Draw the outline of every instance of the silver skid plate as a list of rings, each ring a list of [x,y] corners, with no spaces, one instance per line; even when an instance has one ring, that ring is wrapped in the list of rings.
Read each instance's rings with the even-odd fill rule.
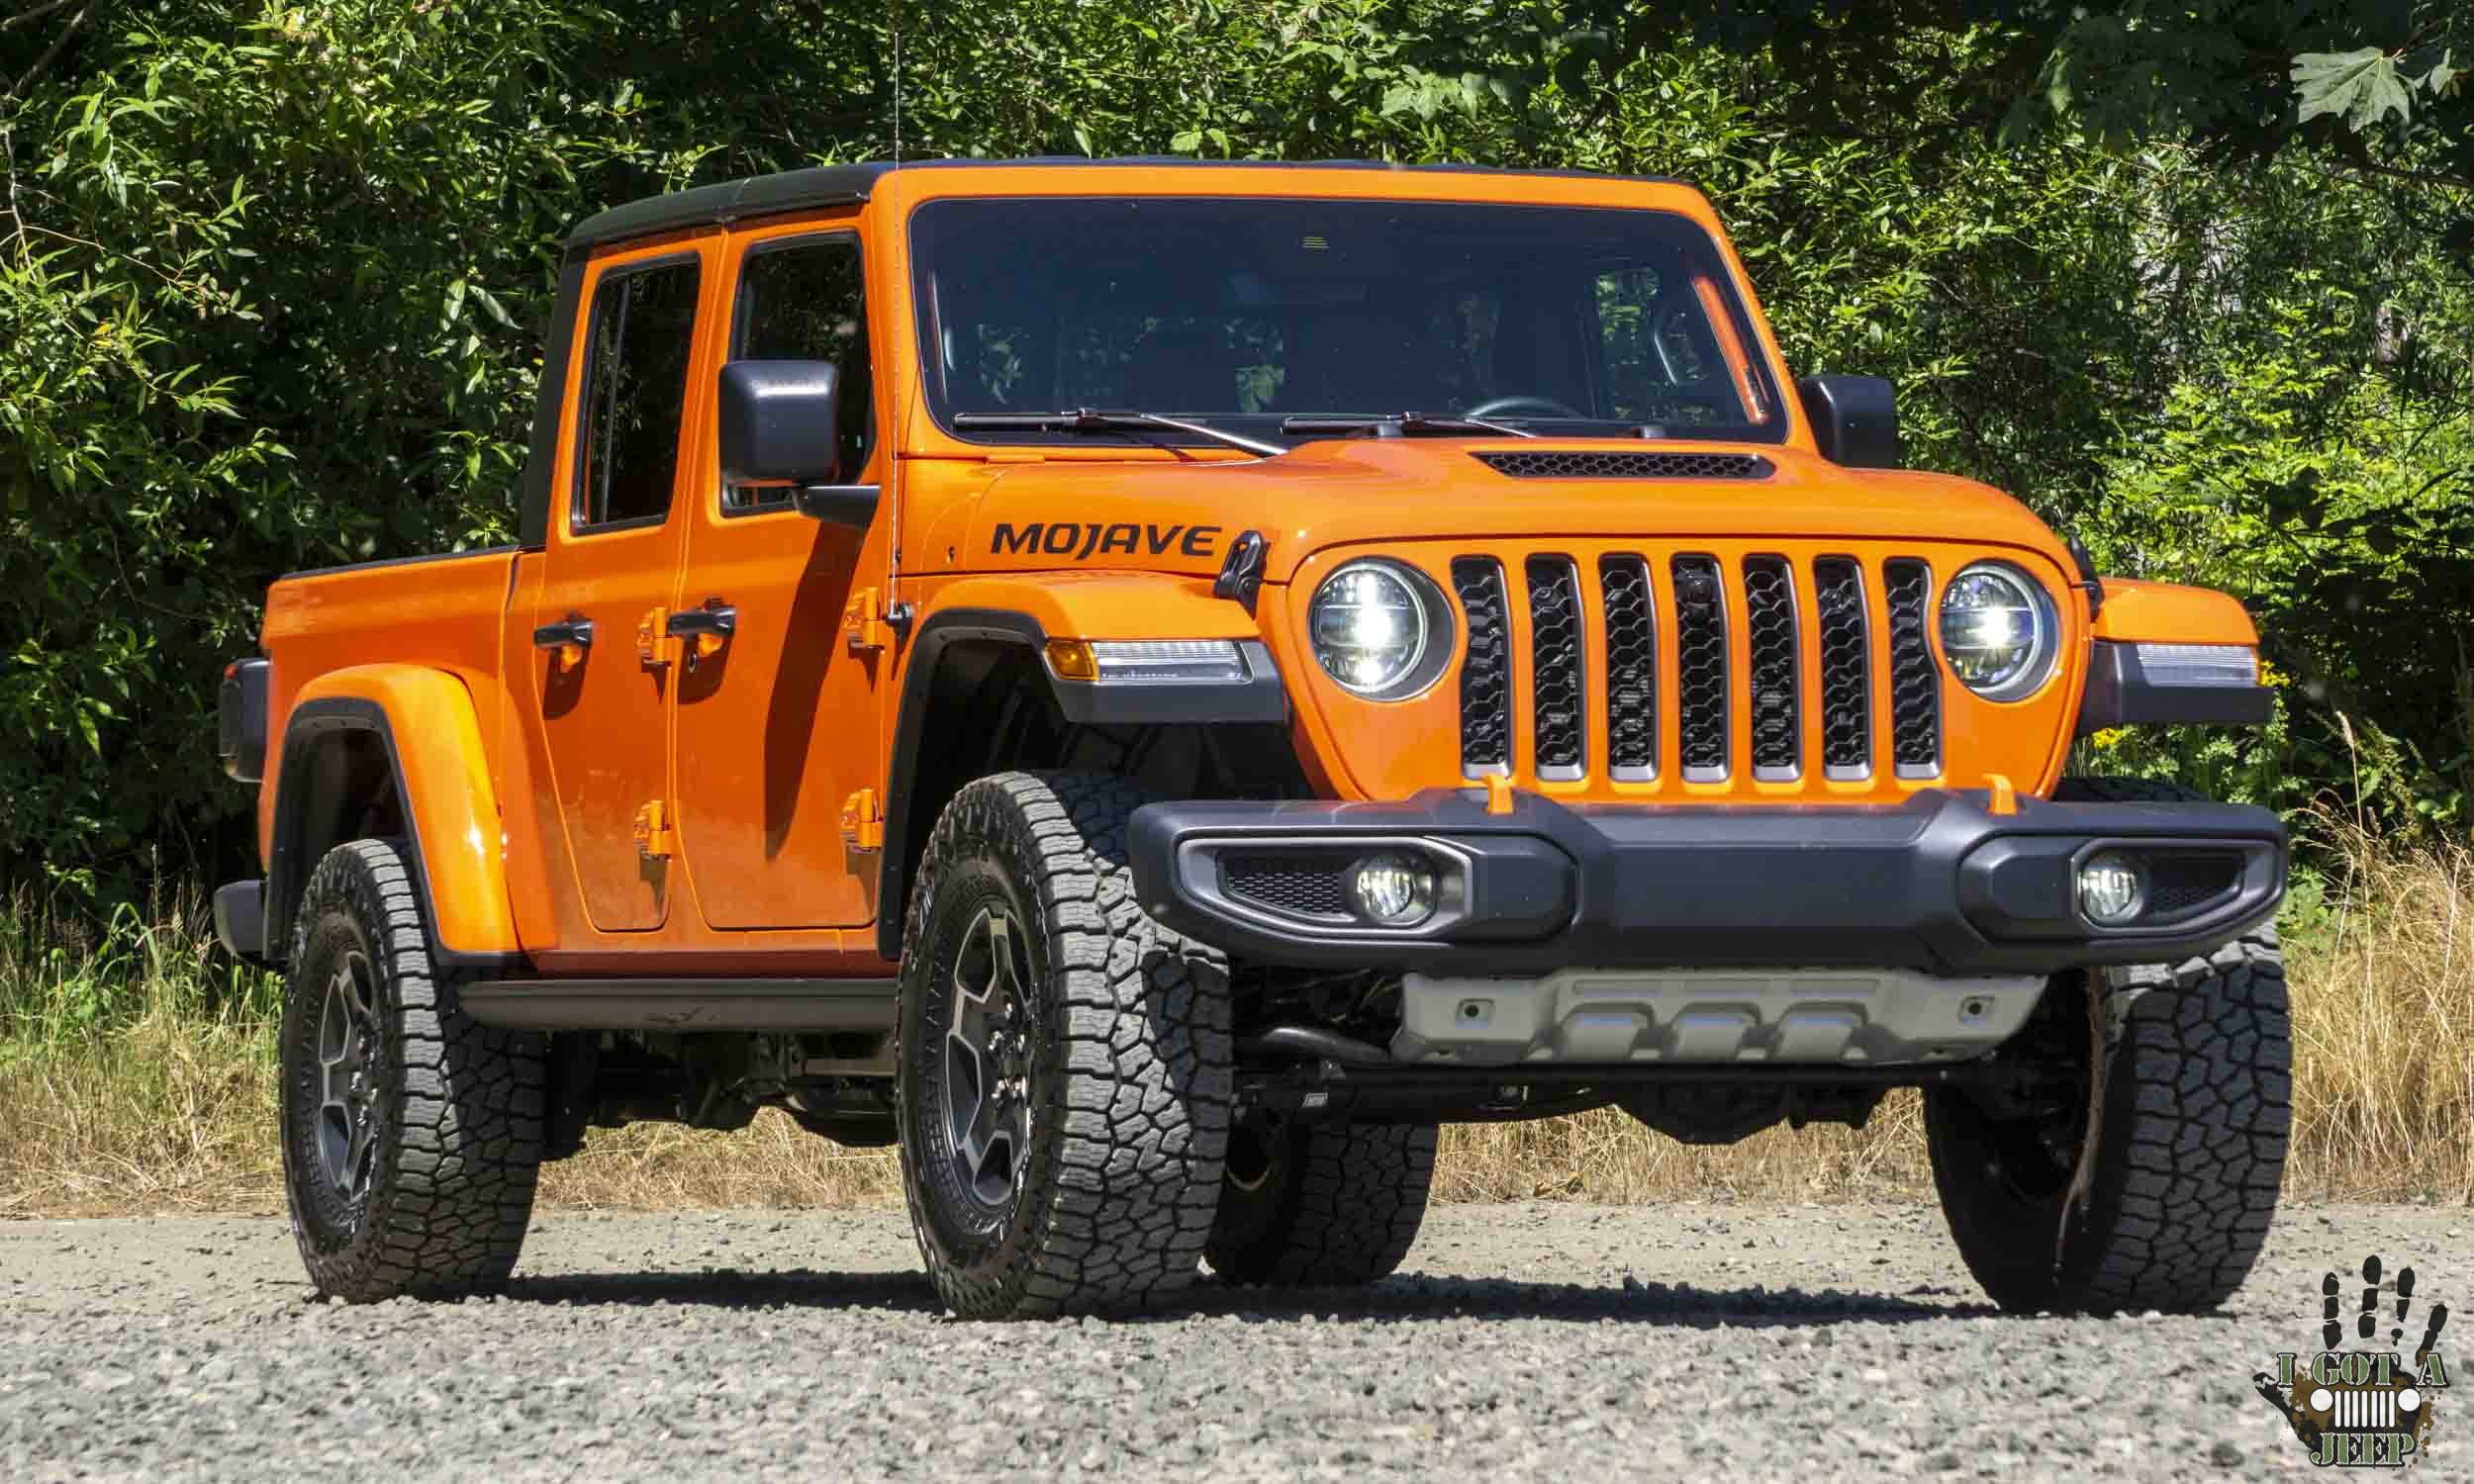
[[[1536,979],[1405,977],[1401,1026],[1391,1050],[1403,1062],[1452,1065],[1535,1063],[1685,1063],[1882,1064],[1964,1060],[1987,1052],[2020,1029],[2045,989],[2043,977],[1942,978],[1896,970],[1606,971],[1573,969]]]

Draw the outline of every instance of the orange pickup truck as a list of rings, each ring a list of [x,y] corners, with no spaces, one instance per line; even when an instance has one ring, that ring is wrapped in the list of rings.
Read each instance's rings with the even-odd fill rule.
[[[2063,776],[2073,739],[2103,726],[2262,722],[2253,626],[2227,596],[2109,578],[2013,499],[1963,479],[1904,470],[1886,382],[1789,373],[1726,234],[1701,194],[1673,181],[1455,167],[961,160],[819,168],[684,191],[603,212],[566,238],[514,547],[292,574],[268,593],[261,651],[223,677],[222,757],[257,797],[263,876],[218,892],[223,942],[286,971],[280,1137],[298,1242],[316,1284],[347,1299],[463,1292],[504,1278],[524,1235],[539,1165],[629,1119],[732,1128],[769,1106],[845,1145],[897,1145],[922,1255],[944,1300],[963,1316],[1026,1316],[1139,1304],[1191,1282],[1365,1283],[1403,1260],[1427,1201],[1439,1124],[1619,1107],[1678,1140],[1728,1142],[1781,1121],[1862,1123],[1889,1087],[1921,1087],[1936,1174],[1959,1249],[1998,1303],[2032,1311],[2209,1307],[2242,1281],[2269,1223],[2287,1144],[2289,1037],[2274,917],[2288,855],[2277,818],[2157,783]]]

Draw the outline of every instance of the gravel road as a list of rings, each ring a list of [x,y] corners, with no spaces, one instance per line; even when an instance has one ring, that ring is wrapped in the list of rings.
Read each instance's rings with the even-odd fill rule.
[[[937,1314],[900,1212],[750,1212],[542,1218],[508,1294],[459,1304],[345,1307],[311,1300],[283,1223],[259,1218],[0,1223],[0,1479],[704,1480],[991,1477],[1574,1479],[1654,1476],[1668,1469],[1844,1482],[1890,1474],[2156,1478],[2309,1473],[2304,1452],[2248,1385],[2250,1372],[2317,1334],[2320,1274],[2372,1253],[2420,1268],[2422,1295],[2474,1318],[2474,1213],[2446,1207],[2291,1208],[2231,1316],[2103,1322],[2000,1317],[1983,1306],[1929,1205],[1591,1207],[1541,1203],[1439,1208],[1402,1275],[1369,1292],[1209,1292],[1170,1314],[1134,1321],[966,1327]],[[2423,1482],[2474,1473],[2474,1408],[2443,1405]]]

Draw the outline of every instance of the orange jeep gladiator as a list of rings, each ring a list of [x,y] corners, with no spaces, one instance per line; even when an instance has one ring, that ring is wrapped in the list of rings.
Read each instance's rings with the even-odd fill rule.
[[[1960,1252],[1996,1301],[2017,1310],[2205,1309],[2236,1290],[2268,1228],[2287,1145],[2289,1034],[2274,916],[2288,866],[2279,820],[2153,782],[2063,776],[2074,737],[2131,723],[2257,724],[2269,715],[2249,620],[2228,596],[2109,578],[2012,498],[1959,478],[1904,470],[1886,382],[1791,374],[1705,198],[1667,181],[1456,167],[956,160],[817,168],[685,191],[602,212],[566,238],[514,547],[297,573],[271,587],[261,648],[223,677],[221,754],[257,794],[263,876],[217,893],[222,941],[286,970],[280,1136],[298,1245],[320,1289],[353,1300],[467,1291],[507,1276],[545,1161],[629,1119],[734,1128],[769,1106],[845,1145],[897,1145],[921,1254],[945,1303],[962,1316],[1027,1316],[1137,1304],[1192,1282],[1362,1284],[1401,1262],[1428,1199],[1439,1122],[1539,1118],[1612,1104],[1681,1141],[1727,1143],[1781,1121],[1862,1123],[1889,1087],[1921,1087],[1936,1178]]]

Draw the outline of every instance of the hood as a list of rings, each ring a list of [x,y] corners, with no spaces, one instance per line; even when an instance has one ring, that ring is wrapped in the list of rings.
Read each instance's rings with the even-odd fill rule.
[[[1306,556],[1329,547],[1413,539],[1605,537],[1834,539],[1906,538],[2005,546],[2038,553],[2069,571],[2067,552],[2036,515],[2013,498],[1972,481],[1920,472],[1849,469],[1793,448],[1539,437],[1535,439],[1358,438],[1307,443],[1278,458],[1128,464],[1060,461],[1016,466],[994,480],[971,515],[962,565],[983,571],[1086,567],[1213,574],[1239,532],[1258,529],[1269,541],[1266,581],[1285,584]],[[1554,451],[1629,457],[1651,454],[1757,456],[1771,467],[1762,478],[1607,478],[1593,459],[1571,476],[1521,477],[1491,467],[1480,455]]]

